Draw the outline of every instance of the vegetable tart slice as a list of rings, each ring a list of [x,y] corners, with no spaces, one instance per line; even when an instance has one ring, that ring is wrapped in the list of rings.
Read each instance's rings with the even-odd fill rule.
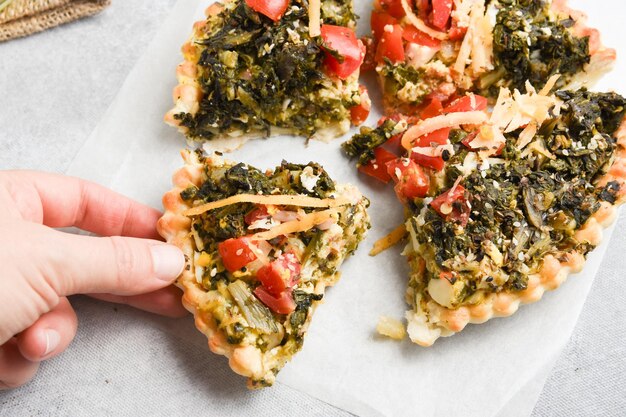
[[[366,90],[358,84],[359,69],[365,55],[365,47],[355,34],[356,22],[351,0],[227,0],[210,6],[206,11],[207,19],[195,24],[191,37],[183,47],[184,62],[177,67],[178,84],[172,94],[176,106],[165,115],[165,122],[176,127],[191,140],[205,141],[221,138],[244,138],[282,134],[293,134],[330,140],[347,132],[352,124],[361,124],[369,113],[371,103]]]
[[[158,230],[167,241],[180,247],[186,255],[187,265],[176,284],[184,290],[183,305],[194,314],[197,328],[208,337],[209,347],[213,352],[227,356],[234,371],[247,377],[251,388],[259,388],[272,385],[278,372],[300,349],[314,310],[323,298],[326,287],[334,285],[340,277],[339,267],[348,256],[354,253],[369,227],[369,219],[366,210],[370,202],[353,186],[336,184],[318,164],[297,165],[284,162],[273,171],[262,172],[248,165],[226,162],[218,155],[205,156],[198,152],[182,151],[186,165],[173,176],[174,188],[163,197],[165,212],[158,224]]]
[[[473,105],[442,108],[440,103],[433,103],[417,118],[386,119],[377,129],[370,129],[354,137],[345,147],[350,154],[359,157],[362,172],[383,181],[394,181],[397,195],[406,207],[407,223],[377,245],[376,252],[408,236],[408,243],[404,251],[411,267],[407,296],[411,309],[406,314],[409,337],[416,343],[430,347],[439,337],[454,335],[470,323],[482,323],[493,317],[510,316],[523,304],[538,301],[545,291],[555,289],[572,273],[579,272],[584,266],[586,255],[600,243],[603,229],[614,221],[618,207],[626,200],[626,99],[615,93],[597,93],[584,90],[549,93],[556,80],[554,76],[539,93],[528,83],[525,94],[503,88],[493,110],[475,110]],[[387,321],[381,326],[382,333],[402,335]],[[465,101],[479,101],[470,94]],[[398,143],[403,152],[397,155]]]
[[[390,115],[396,113],[413,114],[433,97],[445,103],[466,92],[481,94],[494,103],[501,87],[524,92],[527,80],[535,89],[541,89],[553,75],[561,75],[555,88],[576,90],[581,87],[589,87],[602,75],[610,70],[616,58],[615,50],[606,47],[602,44],[598,30],[587,27],[585,14],[569,8],[564,0],[376,0],[371,17],[372,38],[369,44],[371,67],[375,67],[380,79],[386,113]]]

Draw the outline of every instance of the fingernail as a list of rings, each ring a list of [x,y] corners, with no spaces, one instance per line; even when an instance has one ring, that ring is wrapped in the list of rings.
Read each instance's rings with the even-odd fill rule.
[[[154,270],[156,277],[166,282],[170,282],[176,279],[182,272],[185,265],[185,259],[181,250],[173,245],[155,245],[150,248],[152,257]]]
[[[44,353],[42,356],[44,357],[51,353],[58,347],[60,340],[60,334],[55,330],[49,329],[44,330],[44,334],[46,342],[46,348]]]

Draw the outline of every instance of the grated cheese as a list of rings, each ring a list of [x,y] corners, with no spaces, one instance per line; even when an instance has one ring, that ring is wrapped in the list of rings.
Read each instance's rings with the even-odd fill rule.
[[[464,77],[466,67],[470,64],[474,76],[494,69],[493,62],[493,25],[489,16],[485,11],[485,0],[467,0],[464,9],[470,8],[468,29],[462,43],[455,63],[453,69],[459,76]],[[466,4],[471,2],[471,6]]]
[[[283,223],[265,232],[258,233],[250,237],[251,240],[270,240],[278,236],[301,232],[309,230],[328,221],[329,220],[334,219],[338,212],[333,209],[320,211],[310,213],[297,220]]]
[[[216,209],[239,203],[250,203],[268,205],[281,205],[320,208],[327,208],[338,207],[351,204],[351,202],[345,198],[327,199],[322,199],[300,195],[266,195],[244,194],[239,194],[225,199],[204,204],[185,211],[182,215],[189,216],[199,215],[207,211]]]
[[[309,35],[312,37],[316,37],[321,35],[321,4],[320,0],[309,0]]]
[[[406,226],[403,223],[387,235],[375,242],[369,254],[371,256],[375,256],[395,245],[399,242],[404,239],[407,234]]]
[[[476,125],[481,124],[487,121],[487,115],[482,111],[471,111],[469,112],[463,112],[451,113],[430,118],[422,121],[408,129],[402,138],[402,146],[409,151],[412,147],[412,142],[417,138],[440,129],[447,128],[457,128],[463,125]]]

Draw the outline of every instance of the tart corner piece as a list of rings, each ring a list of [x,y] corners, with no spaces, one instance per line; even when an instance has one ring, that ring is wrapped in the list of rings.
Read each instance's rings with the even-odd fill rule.
[[[429,347],[440,337],[454,335],[470,323],[482,323],[494,317],[506,317],[516,312],[520,305],[538,301],[545,292],[559,287],[570,274],[582,271],[587,256],[602,240],[603,230],[615,220],[618,206],[626,202],[626,99],[614,93],[594,93],[583,90],[575,92],[559,92],[548,98],[558,103],[550,116],[539,121],[532,118],[515,128],[504,130],[505,147],[497,156],[472,146],[478,142],[465,142],[450,159],[444,173],[448,178],[460,175],[453,183],[443,179],[433,196],[408,203],[409,216],[406,225],[410,238],[405,252],[411,267],[407,299],[412,308],[406,315],[411,341]],[[534,136],[526,140],[523,133],[535,122]],[[493,113],[513,103],[498,102]],[[523,101],[530,99],[527,93],[519,98]]]
[[[173,92],[174,107],[165,116],[165,122],[177,128],[190,140],[208,141],[220,138],[238,138],[241,142],[247,138],[280,134],[294,134],[318,139],[327,140],[343,135],[349,130],[351,123],[360,125],[368,115],[371,104],[367,91],[358,84],[359,68],[365,56],[365,47],[355,34],[356,20],[350,0],[325,0],[317,1],[291,0],[225,0],[206,9],[206,20],[194,23],[192,35],[182,48],[184,60],[177,68],[178,83]]]
[[[229,358],[230,367],[237,373],[248,378],[249,388],[260,388],[272,385],[280,369],[300,350],[314,310],[323,298],[326,287],[334,285],[339,279],[339,268],[343,261],[356,250],[370,224],[366,209],[370,202],[353,186],[336,184],[318,164],[302,165],[284,163],[272,171],[262,172],[248,165],[231,163],[216,155],[205,156],[198,152],[182,151],[185,166],[173,175],[174,188],[163,197],[165,212],[158,224],[158,230],[165,239],[181,248],[186,255],[186,267],[176,283],[184,291],[183,305],[194,314],[196,327],[207,336],[210,350]]]
[[[527,81],[538,90],[555,74],[561,75],[554,89],[590,88],[600,77],[611,69],[616,58],[615,50],[602,45],[599,30],[588,27],[586,14],[569,7],[566,0],[519,1],[499,0],[419,1],[376,1],[371,17],[373,36],[372,52],[383,93],[385,112],[390,115],[398,112],[412,114],[431,98],[445,102],[467,91],[478,93],[494,102],[501,87],[524,92]]]

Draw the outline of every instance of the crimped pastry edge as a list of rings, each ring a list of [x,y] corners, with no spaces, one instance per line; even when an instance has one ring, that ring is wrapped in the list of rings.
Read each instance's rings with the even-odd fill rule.
[[[187,137],[188,128],[180,125],[180,121],[176,120],[174,116],[180,113],[188,113],[195,115],[198,111],[203,95],[201,87],[196,79],[198,68],[197,62],[199,49],[194,43],[194,39],[200,36],[200,32],[207,24],[206,19],[194,23],[192,33],[181,49],[183,56],[183,62],[177,66],[176,75],[178,84],[173,88],[172,97],[175,106],[167,112],[164,117],[165,123],[177,129]],[[232,132],[224,132],[216,136],[208,142],[210,149],[227,152],[234,151],[242,146],[249,140],[263,136],[260,131],[253,131],[247,132],[236,131]],[[351,121],[348,119],[331,124],[318,130],[309,138],[326,142],[344,135],[350,130]],[[205,11],[206,17],[217,14],[228,4],[236,0],[224,0],[220,3],[213,3]],[[298,135],[295,129],[283,128],[272,126],[268,136],[274,136],[291,134]],[[357,71],[342,83],[346,85],[354,82],[358,82],[360,71]]]
[[[276,366],[280,369],[291,358],[277,357],[272,354],[272,350],[264,353],[259,348],[249,345],[245,346],[229,344],[221,331],[216,327],[214,318],[209,312],[200,310],[202,305],[208,297],[208,293],[198,285],[193,270],[194,243],[190,233],[191,220],[182,213],[192,207],[181,199],[181,192],[191,185],[201,186],[205,164],[220,166],[225,164],[221,157],[214,155],[206,157],[206,162],[202,164],[195,151],[183,150],[181,155],[185,163],[173,176],[173,188],[163,196],[164,215],[158,221],[157,230],[166,241],[179,247],[184,252],[186,259],[186,266],[175,284],[184,291],[182,301],[185,308],[193,314],[196,328],[207,337],[210,350],[215,353],[229,358],[229,365],[234,372],[248,378],[248,388],[260,388],[255,382],[264,380],[271,386],[277,375],[272,369]],[[337,191],[346,195],[351,195],[355,205],[361,207],[362,222],[369,225],[369,216],[365,209],[367,200],[355,186],[337,184]],[[326,276],[317,280],[314,290],[315,294],[324,294],[327,287],[333,286],[338,282],[341,273],[338,269],[334,274]],[[324,300],[312,302],[311,309],[302,328],[308,327],[316,309]],[[349,257],[348,253],[343,256],[342,262]]]
[[[570,274],[582,271],[586,261],[585,256],[575,251],[546,255],[539,272],[529,276],[528,288],[520,293],[508,293],[504,292],[487,294],[483,302],[473,306],[462,306],[456,309],[451,309],[441,306],[432,300],[428,302],[428,312],[414,308],[406,312],[408,335],[414,343],[427,347],[433,345],[438,338],[451,336],[463,330],[467,324],[480,324],[496,317],[506,317],[515,313],[521,304],[529,304],[539,301],[545,292],[558,288]],[[618,147],[615,153],[615,160],[606,174],[599,179],[598,186],[603,186],[612,181],[620,182],[620,193],[614,205],[603,201],[599,210],[590,217],[583,227],[576,232],[575,238],[581,243],[589,243],[595,246],[599,245],[603,238],[603,230],[611,225],[617,216],[618,207],[626,202],[626,116],[615,135]],[[406,298],[415,299],[409,287]],[[435,317],[435,322],[428,321]]]

